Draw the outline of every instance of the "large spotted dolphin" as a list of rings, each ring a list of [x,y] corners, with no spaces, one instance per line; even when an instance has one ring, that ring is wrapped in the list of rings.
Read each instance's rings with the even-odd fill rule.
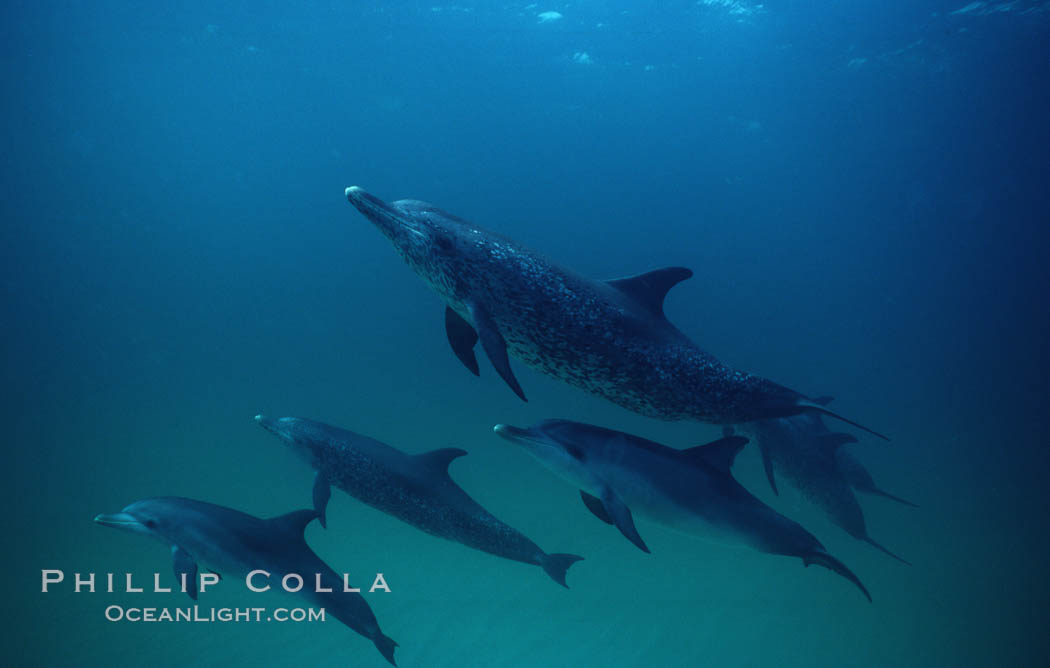
[[[315,470],[313,494],[314,504],[324,526],[327,506],[333,485],[366,504],[395,517],[429,534],[464,544],[469,547],[511,560],[539,566],[557,583],[567,587],[566,572],[571,565],[583,558],[572,554],[546,553],[525,535],[499,520],[473,499],[452,480],[447,469],[452,460],[467,454],[463,449],[447,448],[411,455],[369,437],[309,419],[291,417],[271,418],[259,415],[255,419],[263,428],[277,436]]]
[[[445,323],[448,339],[455,354],[473,374],[480,372],[473,348],[479,339],[495,370],[522,400],[526,397],[510,366],[508,353],[534,368],[646,416],[667,420],[693,419],[718,425],[813,412],[824,413],[860,427],[795,391],[764,378],[731,368],[701,349],[665,318],[662,304],[669,289],[693,275],[689,269],[673,266],[632,277],[606,281],[592,280],[560,266],[502,236],[487,231],[427,203],[408,199],[387,203],[358,187],[346,188],[347,199],[384,233],[415,272],[446,302]]]
[[[280,581],[287,574],[298,574],[306,584],[297,594],[364,637],[369,638],[387,661],[395,665],[394,652],[397,643],[383,634],[369,605],[360,593],[345,591],[344,580],[310,549],[304,538],[305,527],[318,516],[314,510],[301,510],[269,519],[262,519],[225,507],[185,498],[161,497],[136,501],[117,513],[96,515],[95,523],[151,537],[171,547],[175,574],[183,581],[186,593],[196,600],[198,595],[197,576],[199,568],[213,569],[218,573],[244,578],[258,568],[269,573],[271,582]]]
[[[494,428],[497,434],[524,447],[529,453],[579,489],[585,506],[600,519],[618,528],[624,536],[644,552],[650,552],[634,523],[634,513],[678,531],[727,544],[748,546],[761,552],[802,558],[804,565],[819,564],[850,580],[870,600],[870,595],[858,578],[842,562],[830,555],[817,539],[797,523],[780,514],[747,491],[732,476],[729,468],[748,439],[736,435],[686,450],[678,450],[622,432],[566,420],[546,420],[526,429],[500,424]]]
[[[914,504],[879,489],[864,466],[841,446],[857,441],[852,435],[830,431],[823,422],[819,414],[804,414],[790,417],[756,421],[739,425],[737,429],[754,440],[758,447],[769,483],[774,492],[779,494],[775,477],[779,475],[790,481],[802,496],[825,512],[829,519],[856,539],[866,542],[894,558],[906,562],[870,537],[863,512],[853,489],[883,496],[914,507]],[[735,431],[727,426],[724,431],[728,436]],[[817,402],[828,402],[829,398],[817,398]]]

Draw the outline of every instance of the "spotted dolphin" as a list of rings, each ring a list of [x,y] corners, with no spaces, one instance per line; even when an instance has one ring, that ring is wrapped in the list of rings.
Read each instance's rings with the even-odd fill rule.
[[[347,199],[385,234],[405,260],[446,303],[445,330],[454,353],[474,375],[480,373],[473,347],[479,340],[495,370],[522,400],[526,397],[510,366],[509,353],[527,365],[646,416],[667,420],[693,419],[718,425],[811,412],[825,413],[864,429],[795,391],[764,378],[731,368],[701,349],[666,319],[663,306],[667,291],[693,274],[688,268],[670,267],[631,277],[607,281],[592,280],[560,266],[502,236],[484,230],[433,205],[411,199],[387,203],[358,187],[346,188]]]
[[[767,478],[774,493],[778,493],[776,474],[786,478],[805,498],[825,512],[831,521],[855,538],[865,542],[896,559],[908,563],[870,537],[863,511],[853,491],[853,487],[885,496],[910,505],[915,505],[879,490],[863,465],[841,447],[845,444],[857,441],[852,435],[830,431],[823,422],[819,414],[805,414],[795,416],[745,423],[737,426],[740,432],[750,437],[758,446]],[[734,432],[733,428],[726,427],[726,435]],[[815,401],[827,402],[829,398],[819,398]]]
[[[318,515],[312,510],[300,510],[269,519],[262,519],[225,507],[185,498],[164,497],[146,499],[130,504],[118,513],[96,515],[95,523],[152,537],[171,547],[176,577],[186,582],[186,592],[197,600],[197,572],[202,567],[226,575],[245,577],[253,570],[261,569],[268,572],[275,581],[291,573],[298,574],[307,583],[296,596],[303,596],[311,605],[321,608],[357,633],[371,640],[386,660],[395,665],[394,652],[397,643],[383,634],[369,605],[360,593],[345,592],[343,579],[311,550],[304,540],[305,527]]]
[[[447,469],[452,460],[467,454],[464,450],[449,447],[412,456],[369,437],[312,420],[292,417],[270,418],[260,415],[255,418],[263,428],[276,435],[298,455],[306,460],[315,471],[313,494],[315,508],[324,522],[332,484],[364,503],[395,517],[429,534],[464,544],[469,547],[511,560],[539,566],[557,583],[567,587],[566,572],[571,565],[583,558],[576,555],[545,552],[526,536],[499,520],[474,500],[452,480]]]
[[[806,566],[818,563],[854,583],[870,601],[870,594],[854,573],[830,554],[813,535],[756,498],[735,480],[729,471],[738,452],[748,441],[737,435],[685,450],[677,450],[633,435],[568,420],[546,420],[526,429],[501,424],[494,427],[496,434],[525,447],[528,452],[578,488],[586,507],[602,521],[617,527],[625,537],[646,553],[650,551],[634,524],[634,513],[679,531],[730,544],[744,545],[765,553],[799,557]]]

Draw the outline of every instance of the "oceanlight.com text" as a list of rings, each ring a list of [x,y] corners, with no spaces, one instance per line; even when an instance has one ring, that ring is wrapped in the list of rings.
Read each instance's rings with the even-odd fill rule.
[[[108,605],[104,612],[106,620],[112,622],[198,622],[202,623],[217,622],[325,622],[325,609],[279,607],[271,609],[263,607],[241,608],[209,608],[196,605],[183,607],[128,607],[117,605]]]

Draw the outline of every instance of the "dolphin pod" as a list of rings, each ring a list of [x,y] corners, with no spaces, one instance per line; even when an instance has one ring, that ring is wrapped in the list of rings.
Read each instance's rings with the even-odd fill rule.
[[[527,365],[640,414],[664,420],[692,419],[715,424],[729,424],[815,412],[829,415],[879,436],[885,437],[835,413],[795,391],[758,376],[730,368],[696,345],[664,317],[663,302],[670,288],[693,275],[689,268],[671,267],[617,280],[597,281],[575,273],[506,238],[484,230],[429,203],[412,200],[386,202],[356,186],[345,189],[346,198],[387,237],[407,263],[444,301],[446,333],[454,354],[476,375],[480,372],[473,348],[479,340],[495,370],[522,400],[526,397],[509,364],[510,353]]]
[[[757,442],[771,487],[776,491],[775,469],[804,490],[820,490],[812,496],[850,534],[898,558],[870,538],[852,489],[915,505],[880,489],[862,464],[840,446],[854,437],[830,432],[820,418],[825,415],[886,438],[828,409],[824,398],[811,398],[762,377],[731,368],[697,346],[665,318],[662,302],[670,289],[693,273],[675,266],[610,281],[592,280],[566,269],[517,244],[426,203],[413,200],[385,202],[356,186],[345,189],[346,198],[390,240],[399,254],[445,302],[445,332],[454,354],[476,376],[480,371],[474,348],[479,341],[494,369],[520,399],[527,398],[511,367],[509,357],[642,415],[663,420],[695,420],[725,426],[725,438],[681,451],[629,434],[569,420],[545,420],[527,428],[496,424],[498,435],[521,446],[578,489],[585,506],[641,550],[650,552],[634,521],[635,515],[686,533],[821,565],[852,583],[871,602],[866,586],[810,532],[749,493],[731,474],[732,462],[749,439],[734,434],[734,425]],[[366,436],[306,418],[255,416],[257,420],[314,470],[313,507],[265,520],[222,506],[177,497],[149,498],[94,519],[99,524],[153,537],[171,546],[175,575],[192,584],[184,590],[195,600],[198,569],[242,576],[258,568],[277,575],[317,573],[318,588],[297,593],[370,641],[391,665],[398,644],[384,634],[364,597],[352,590],[344,591],[338,576],[305,542],[304,529],[315,518],[327,529],[327,508],[333,487],[422,531],[503,558],[541,567],[552,580],[565,587],[567,571],[581,556],[543,551],[535,542],[489,513],[449,476],[449,464],[467,452],[453,447],[411,455]]]

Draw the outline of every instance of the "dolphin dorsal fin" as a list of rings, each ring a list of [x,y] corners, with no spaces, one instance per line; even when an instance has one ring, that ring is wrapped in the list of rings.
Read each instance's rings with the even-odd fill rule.
[[[663,304],[668,291],[677,284],[691,277],[693,273],[690,269],[682,267],[667,267],[634,276],[606,281],[607,284],[629,296],[657,316],[664,317]]]
[[[424,468],[431,471],[436,471],[447,475],[449,465],[454,459],[468,454],[467,451],[457,448],[442,448],[415,455],[416,459],[420,464]]]
[[[318,512],[314,510],[302,509],[271,518],[269,521],[275,532],[299,539],[303,537],[306,527],[310,522],[318,517]]]
[[[750,440],[740,436],[728,436],[715,441],[680,451],[680,455],[688,460],[695,460],[702,461],[728,475],[736,456],[743,447]]]

